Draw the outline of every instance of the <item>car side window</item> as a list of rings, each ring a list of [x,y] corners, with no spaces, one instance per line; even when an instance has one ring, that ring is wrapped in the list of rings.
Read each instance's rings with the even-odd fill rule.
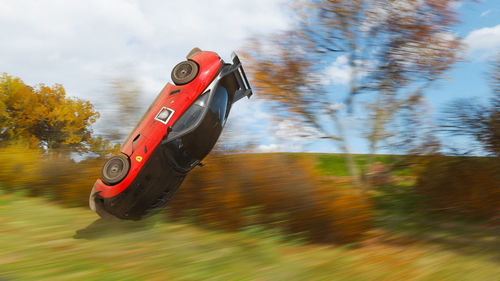
[[[214,91],[208,106],[208,111],[204,116],[202,120],[194,130],[173,141],[168,142],[166,146],[168,155],[170,156],[176,166],[182,169],[189,169],[208,154],[215,144],[221,132],[226,120],[229,98],[228,92],[225,87],[218,86]],[[183,118],[190,122],[192,118],[187,115]],[[191,108],[199,107],[195,103]],[[185,114],[190,114],[187,110]],[[180,125],[184,122],[178,122]]]

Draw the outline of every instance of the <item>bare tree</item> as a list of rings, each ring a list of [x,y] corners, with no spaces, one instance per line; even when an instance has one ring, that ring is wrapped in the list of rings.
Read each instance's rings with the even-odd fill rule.
[[[486,152],[490,153],[500,158],[500,52],[492,65],[493,70],[490,74],[490,83],[492,90],[492,95],[490,99],[490,103],[486,105],[482,104],[475,99],[457,99],[450,103],[443,111],[444,118],[441,121],[442,130],[452,136],[469,136],[476,140]]]
[[[121,76],[116,78],[115,78],[109,82],[111,98],[111,102],[109,105],[110,111],[103,114],[105,125],[105,130],[104,137],[114,143],[122,143],[126,137],[138,122],[141,114],[144,113],[144,107],[141,100],[142,96],[141,88],[137,80],[132,77]]]
[[[449,28],[458,21],[451,5],[452,0],[429,0],[425,1],[411,0],[387,1],[339,0],[297,0],[290,6],[296,16],[294,29],[264,38],[253,38],[247,49],[246,57],[252,63],[250,69],[253,83],[260,97],[270,100],[280,109],[280,116],[315,126],[322,133],[319,137],[331,139],[337,142],[347,158],[351,175],[356,179],[358,173],[349,152],[349,148],[344,129],[340,124],[341,110],[331,110],[336,99],[343,98],[348,112],[352,114],[355,96],[364,93],[374,94],[379,102],[372,105],[372,112],[379,119],[374,122],[372,132],[368,133],[372,142],[372,152],[376,151],[380,139],[385,138],[387,121],[391,119],[399,108],[398,104],[415,96],[421,94],[447,71],[458,58],[457,54],[461,47],[460,38],[452,34]],[[331,63],[340,58],[344,60],[349,71],[347,92],[342,93],[330,93],[325,90],[325,70]],[[390,104],[382,103],[387,100],[391,100]]]

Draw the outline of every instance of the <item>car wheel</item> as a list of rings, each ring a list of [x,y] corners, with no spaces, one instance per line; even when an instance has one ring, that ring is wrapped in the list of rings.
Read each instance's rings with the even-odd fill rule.
[[[109,185],[117,184],[118,183],[125,178],[129,170],[130,166],[128,158],[123,155],[114,156],[107,161],[103,167],[102,172],[102,178],[103,182]]]
[[[190,82],[195,78],[198,73],[198,66],[195,62],[191,61],[183,61],[175,66],[172,71],[171,76],[173,82],[177,85],[182,85],[186,84]]]

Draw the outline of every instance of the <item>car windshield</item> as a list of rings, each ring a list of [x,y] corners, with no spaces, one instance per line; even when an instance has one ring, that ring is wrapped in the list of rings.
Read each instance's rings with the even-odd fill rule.
[[[193,124],[196,128],[181,136],[167,142],[165,148],[165,152],[174,165],[184,170],[187,170],[193,167],[210,152],[220,135],[228,114],[229,104],[229,96],[228,91],[223,85],[218,85],[213,92],[211,99],[206,110],[206,113],[202,116],[202,120]],[[195,103],[191,106],[196,108],[201,106]],[[189,108],[184,114],[190,114]],[[187,119],[193,121],[192,117]],[[183,121],[179,126],[184,125]]]

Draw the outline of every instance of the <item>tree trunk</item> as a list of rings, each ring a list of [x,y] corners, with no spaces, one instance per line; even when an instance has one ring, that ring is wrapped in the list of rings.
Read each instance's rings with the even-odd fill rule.
[[[341,149],[343,153],[347,163],[347,166],[349,174],[353,180],[353,184],[358,188],[361,187],[361,180],[360,178],[358,169],[355,163],[354,158],[350,151],[344,131],[343,127],[340,121],[336,115],[333,115],[334,122],[336,126],[339,136],[341,140]]]

